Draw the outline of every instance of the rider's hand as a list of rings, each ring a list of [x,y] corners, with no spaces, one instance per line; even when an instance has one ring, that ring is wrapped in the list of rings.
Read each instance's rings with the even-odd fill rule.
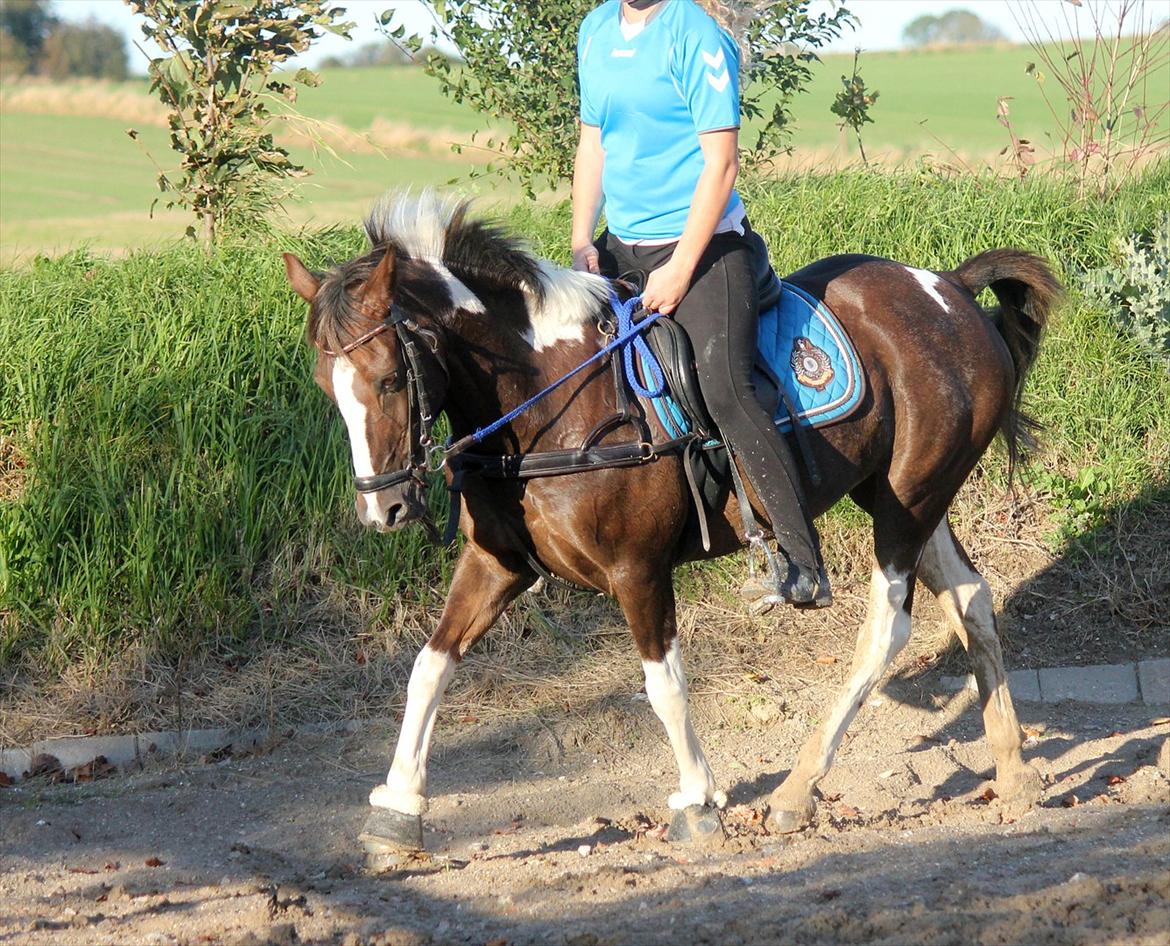
[[[573,251],[572,269],[585,272],[600,273],[598,249],[590,243]]]
[[[672,259],[649,274],[642,296],[642,305],[649,312],[659,311],[665,314],[672,313],[687,293],[693,273]]]

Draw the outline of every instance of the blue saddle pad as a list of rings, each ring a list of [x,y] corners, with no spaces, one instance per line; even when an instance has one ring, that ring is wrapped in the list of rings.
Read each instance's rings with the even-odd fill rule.
[[[758,361],[767,366],[773,376],[781,380],[803,426],[821,427],[846,418],[856,409],[864,395],[865,383],[855,348],[837,319],[823,303],[796,286],[785,281],[778,304],[760,313],[758,331]],[[690,432],[690,421],[668,393],[651,400],[657,415],[672,438]],[[775,402],[775,385],[759,368],[752,373],[757,387],[767,404]],[[774,418],[779,430],[787,431],[792,427],[786,409],[781,405]]]

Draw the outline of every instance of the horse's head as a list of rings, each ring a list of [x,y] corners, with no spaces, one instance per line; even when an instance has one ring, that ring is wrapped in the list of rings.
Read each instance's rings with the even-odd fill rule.
[[[295,255],[284,254],[287,276],[294,290],[310,304],[307,335],[318,351],[314,380],[337,406],[347,427],[355,473],[356,507],[360,521],[381,531],[395,530],[415,522],[428,522],[424,477],[432,426],[445,400],[448,382],[440,327],[428,312],[416,311],[414,294],[401,304],[397,297],[398,259],[393,246],[380,248],[321,277],[309,271]]]

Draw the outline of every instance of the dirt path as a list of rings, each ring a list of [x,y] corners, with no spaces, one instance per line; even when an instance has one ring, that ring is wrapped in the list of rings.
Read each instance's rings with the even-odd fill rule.
[[[574,720],[486,725],[445,721],[437,735],[427,842],[432,857],[387,876],[366,876],[352,841],[365,816],[364,795],[383,773],[393,733],[289,741],[259,755],[166,766],[80,785],[26,784],[0,791],[0,943],[61,944],[282,943],[401,944],[838,943],[1166,944],[1170,935],[1170,788],[1154,759],[1170,728],[1149,709],[1024,706],[1021,714],[1034,737],[1027,753],[1050,781],[1042,807],[1018,817],[984,796],[990,760],[968,695],[928,709],[884,697],[863,714],[823,787],[817,826],[794,838],[767,837],[759,827],[763,796],[779,781],[808,725],[795,719],[729,725],[714,705],[700,708],[699,728],[732,801],[725,818],[731,837],[724,850],[707,854],[659,841],[674,761],[645,702],[615,697]]]

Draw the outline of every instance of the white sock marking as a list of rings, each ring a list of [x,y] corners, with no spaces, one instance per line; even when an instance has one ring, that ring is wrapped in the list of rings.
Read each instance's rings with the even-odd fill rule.
[[[666,730],[675,753],[680,773],[680,790],[670,795],[668,802],[670,809],[677,810],[694,805],[714,804],[721,809],[726,803],[726,794],[716,790],[713,777],[692,726],[687,705],[687,683],[677,636],[662,662],[643,661],[646,691],[650,703]]]
[[[854,657],[850,677],[821,728],[812,738],[820,741],[809,771],[800,770],[801,784],[807,780],[810,789],[827,772],[844,733],[868,694],[879,681],[894,658],[908,640],[910,632],[910,615],[905,612],[904,605],[909,589],[907,576],[875,567],[872,573],[867,623],[863,628]],[[801,764],[806,760],[802,751]]]
[[[926,270],[906,266],[904,267],[926,293],[937,302],[944,312],[950,313],[950,306],[940,292],[943,282],[936,273]]]
[[[385,784],[377,786],[369,795],[371,806],[387,808],[411,815],[422,815],[426,809],[426,763],[435,719],[442,695],[454,672],[456,662],[449,656],[439,652],[426,645],[420,652],[414,664],[408,686],[406,708],[392,764]]]

